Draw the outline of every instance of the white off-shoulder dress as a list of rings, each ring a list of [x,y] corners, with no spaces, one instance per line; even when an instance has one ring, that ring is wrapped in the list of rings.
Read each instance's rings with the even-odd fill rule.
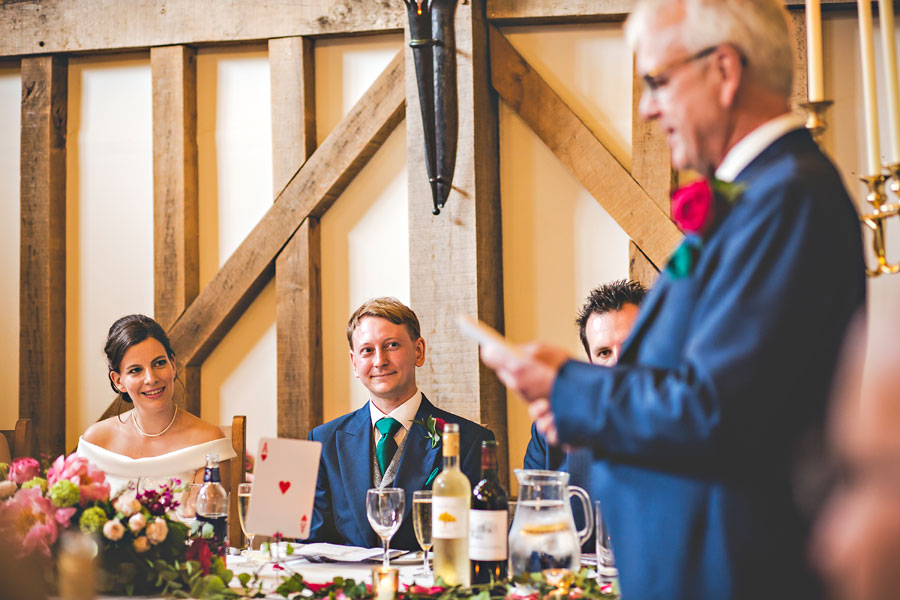
[[[220,462],[236,457],[230,439],[222,438],[187,447],[154,457],[134,458],[119,454],[88,442],[80,437],[76,453],[80,456],[88,460],[102,470],[106,475],[112,497],[131,482],[136,482],[139,477],[152,477],[156,478],[169,477],[179,479],[183,483],[192,481],[197,470],[206,467],[206,454],[211,453],[217,454]]]

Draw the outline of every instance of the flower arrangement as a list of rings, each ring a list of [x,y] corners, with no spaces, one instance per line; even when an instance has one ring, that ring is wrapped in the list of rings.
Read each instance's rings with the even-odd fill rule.
[[[212,531],[192,530],[170,515],[177,505],[171,488],[165,487],[136,494],[129,488],[112,498],[104,473],[81,456],[58,456],[42,478],[39,462],[32,458],[20,458],[7,465],[0,465],[0,539],[10,540],[16,558],[39,556],[50,562],[59,551],[58,539],[65,530],[78,530],[93,537],[99,549],[98,591],[134,594],[168,594],[189,593],[194,597],[229,597],[228,583],[233,579],[212,544]]]

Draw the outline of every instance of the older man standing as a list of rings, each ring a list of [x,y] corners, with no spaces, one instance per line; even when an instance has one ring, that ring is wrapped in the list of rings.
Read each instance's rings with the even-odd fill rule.
[[[637,3],[625,29],[645,84],[640,111],[665,131],[676,168],[692,168],[716,182],[710,209],[684,227],[688,234],[645,301],[617,365],[610,368],[571,361],[561,350],[537,343],[523,348],[524,359],[486,347],[482,359],[531,403],[530,412],[549,441],[592,448],[596,459],[592,466],[592,495],[601,498],[616,554],[625,599],[680,598],[815,598],[816,583],[803,558],[808,527],[792,504],[789,467],[798,440],[822,419],[840,345],[852,314],[864,302],[865,287],[861,240],[856,214],[836,171],[789,109],[792,80],[792,57],[787,19],[781,0],[649,0]]]

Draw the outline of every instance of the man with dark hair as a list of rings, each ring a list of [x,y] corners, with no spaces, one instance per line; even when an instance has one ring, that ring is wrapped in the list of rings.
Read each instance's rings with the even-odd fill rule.
[[[346,331],[353,373],[369,392],[369,400],[362,408],[313,429],[308,437],[323,444],[309,541],[329,542],[354,546],[373,547],[381,543],[366,517],[366,490],[375,487],[396,487],[404,489],[406,501],[402,524],[390,543],[393,548],[412,550],[419,549],[412,526],[412,497],[414,490],[429,489],[441,466],[442,452],[440,433],[445,422],[458,423],[460,431],[460,468],[473,485],[479,480],[482,441],[495,439],[488,429],[434,406],[416,386],[416,368],[424,365],[426,345],[421,335],[418,318],[412,310],[394,298],[382,297],[366,301],[350,317]]]
[[[618,280],[599,286],[591,291],[576,319],[580,337],[589,361],[593,364],[612,366],[616,364],[622,347],[630,332],[637,317],[640,303],[646,291],[641,283],[629,280]],[[532,423],[531,436],[523,462],[526,469],[558,470],[570,473],[569,483],[590,490],[590,466],[593,459],[590,449],[582,448],[565,451],[560,447],[551,445]],[[573,503],[577,527],[581,528],[584,522],[579,503]],[[590,546],[593,541],[587,540],[585,549],[592,552]]]

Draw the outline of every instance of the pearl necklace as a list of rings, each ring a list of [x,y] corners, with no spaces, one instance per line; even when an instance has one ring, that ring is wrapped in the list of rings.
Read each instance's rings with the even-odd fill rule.
[[[158,437],[164,434],[171,428],[175,421],[178,412],[178,408],[179,407],[175,406],[172,419],[168,425],[161,431],[157,433],[151,434],[145,433],[142,429],[139,423],[137,416],[137,412],[136,407],[132,412],[132,421],[140,434],[145,437]]]

